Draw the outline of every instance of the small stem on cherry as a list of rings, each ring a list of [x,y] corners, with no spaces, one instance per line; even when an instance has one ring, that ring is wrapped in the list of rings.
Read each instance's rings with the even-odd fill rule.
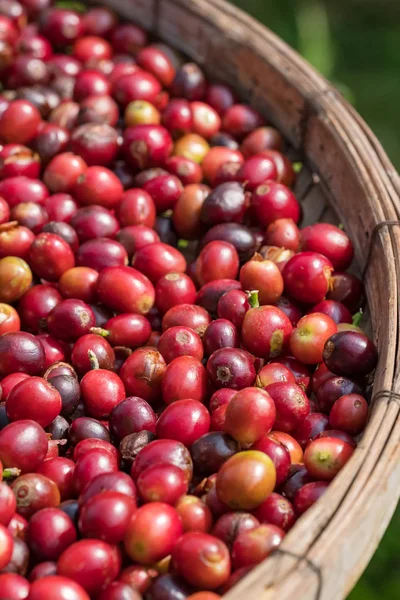
[[[99,362],[95,353],[91,350],[88,351],[88,356],[92,370],[96,370],[100,368]]]
[[[258,298],[259,292],[258,290],[252,290],[247,292],[248,296],[248,298],[251,308],[256,308],[260,306],[259,301],[259,296]]]
[[[21,470],[17,468],[7,468],[2,471],[2,476],[4,480],[11,479],[15,478],[19,476],[21,472]]]
[[[101,337],[107,338],[110,334],[110,332],[100,327],[93,327],[89,329],[92,334],[103,336]]]

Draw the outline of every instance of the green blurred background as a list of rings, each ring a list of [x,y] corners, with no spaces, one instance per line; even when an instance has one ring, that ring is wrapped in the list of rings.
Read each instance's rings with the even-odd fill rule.
[[[232,0],[232,2],[261,21],[302,54],[320,72],[337,86],[363,117],[379,138],[394,164],[400,171],[400,0]],[[380,545],[363,576],[349,596],[347,600],[400,600],[400,594],[400,512],[398,509]]]

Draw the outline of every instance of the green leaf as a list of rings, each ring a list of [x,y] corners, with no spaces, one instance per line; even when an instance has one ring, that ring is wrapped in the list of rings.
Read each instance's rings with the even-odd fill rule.
[[[87,10],[87,6],[84,4],[78,1],[74,0],[58,0],[54,3],[56,7],[68,10],[73,10],[80,13],[85,13]]]

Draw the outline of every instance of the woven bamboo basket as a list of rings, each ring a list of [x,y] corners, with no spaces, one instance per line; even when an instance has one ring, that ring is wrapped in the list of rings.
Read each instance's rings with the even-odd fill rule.
[[[400,362],[399,336],[400,252],[400,179],[376,138],[356,112],[331,85],[295,52],[269,30],[223,0],[99,0],[126,19],[136,22],[201,65],[211,79],[223,81],[235,88],[240,98],[255,107],[284,134],[292,149],[305,164],[295,188],[304,212],[303,224],[319,220],[344,223],[354,243],[357,269],[364,276],[371,328],[380,356],[374,379],[371,414],[367,429],[352,458],[330,486],[326,494],[296,524],[286,537],[280,549],[251,572],[223,597],[227,600],[314,600],[338,600],[346,597],[371,558],[390,520],[400,495]]]

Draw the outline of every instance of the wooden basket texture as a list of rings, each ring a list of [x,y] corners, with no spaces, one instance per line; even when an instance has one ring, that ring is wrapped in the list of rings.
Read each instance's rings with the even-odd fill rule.
[[[400,234],[400,179],[377,140],[361,118],[334,88],[295,52],[269,30],[223,0],[99,0],[127,19],[139,23],[159,38],[180,50],[203,67],[210,78],[228,83],[235,88],[243,101],[249,102],[282,132],[297,155],[305,164],[294,190],[302,203],[305,222],[324,220],[344,223],[354,243],[358,271],[364,275],[372,331],[379,350],[380,357],[374,380],[372,409],[367,429],[352,458],[331,485],[322,499],[300,519],[286,537],[280,549],[251,572],[223,597],[227,600],[336,600],[345,598],[361,574],[375,550],[395,509],[400,493],[400,358],[399,354]]]

